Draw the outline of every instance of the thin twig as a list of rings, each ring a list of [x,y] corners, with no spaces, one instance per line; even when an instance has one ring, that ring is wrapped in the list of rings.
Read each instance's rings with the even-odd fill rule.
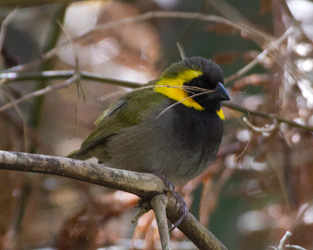
[[[313,132],[313,127],[305,125],[292,121],[281,118],[271,114],[268,114],[256,111],[248,110],[237,105],[229,103],[225,103],[225,101],[222,105],[222,106],[244,113],[250,112],[250,115],[264,118],[270,120],[276,119],[279,123],[283,123],[287,124],[292,127],[298,128]]]
[[[84,92],[82,89],[81,83],[81,79],[80,72],[81,72],[80,67],[79,58],[75,48],[74,44],[71,40],[70,36],[63,25],[58,20],[57,22],[58,24],[61,29],[66,37],[68,41],[71,48],[71,50],[73,54],[75,67],[74,71],[76,76],[77,76],[76,83],[78,91],[78,93],[82,95],[83,99],[85,98]],[[78,107],[77,108],[78,110]]]
[[[219,16],[211,15],[207,15],[199,13],[186,12],[168,11],[152,11],[139,15],[122,19],[97,26],[96,28],[89,29],[78,34],[71,38],[73,42],[86,37],[87,36],[96,31],[105,29],[119,27],[117,26],[148,20],[155,18],[164,19],[180,19],[197,20],[205,22],[211,22],[220,23],[224,24],[251,35],[254,39],[256,43],[262,46],[263,44],[264,37],[273,38],[268,34],[263,33],[265,32],[256,32],[256,30],[253,30],[253,34],[247,28],[233,22],[223,17]],[[67,40],[58,46],[43,54],[40,58],[29,63],[23,64],[7,69],[6,72],[21,71],[29,69],[39,64],[43,61],[49,59],[56,54],[59,49],[68,44]]]
[[[186,100],[199,96],[207,94],[213,91],[213,90],[204,89],[204,91],[196,94],[191,95],[185,98],[174,103],[163,110],[156,116],[156,120],[158,118],[170,109],[177,105],[178,105]],[[162,86],[161,84],[161,87],[174,87],[174,88],[177,86]],[[197,87],[196,87],[196,89],[202,89]],[[177,87],[180,88],[180,86]]]
[[[80,65],[78,55],[76,52],[75,47],[68,33],[62,24],[58,21],[57,22],[58,24],[61,29],[66,37],[69,43],[73,54],[75,66],[74,75],[76,78],[75,82],[77,87],[77,92],[78,98],[79,100],[80,96],[84,99],[85,99],[85,95],[82,87],[81,80],[80,69]],[[77,132],[78,117],[79,109],[79,101],[76,102],[75,119],[75,125],[76,123],[75,129],[73,133],[73,137]]]
[[[51,86],[47,86],[47,87],[33,92],[23,96],[23,97],[20,98],[10,102],[0,107],[0,112],[1,112],[10,108],[14,106],[32,98],[46,94],[50,92],[65,88],[76,82],[77,78],[77,75],[74,75],[74,76],[64,82],[63,83]]]
[[[162,249],[163,250],[169,250],[171,249],[170,244],[170,239],[166,214],[166,207],[168,202],[168,198],[166,194],[160,194],[153,196],[150,203],[152,208],[154,211],[158,227],[160,238]]]
[[[245,116],[243,119],[243,120],[247,122],[248,125],[248,122],[251,126],[250,125],[251,132],[249,138],[249,139],[241,153],[235,158],[235,161],[242,157],[243,155],[247,150],[250,144],[252,137],[252,131],[253,133],[252,124],[252,120],[251,115],[249,111],[244,104],[236,95],[232,95],[243,107],[246,111],[248,118],[247,120]]]
[[[1,25],[0,40],[0,53],[2,53],[3,48],[6,36],[7,29],[9,24],[17,14],[17,8],[15,8],[5,19],[2,23]],[[14,105],[14,107],[18,115],[21,119],[23,123],[24,137],[25,152],[26,151],[28,151],[27,137],[28,135],[27,125],[25,121],[25,119],[22,112],[21,111],[18,106]],[[11,101],[13,100],[13,98],[9,92],[5,89],[3,89],[2,85],[7,81],[3,80],[1,81],[0,82],[0,87],[2,87],[2,91],[5,96]]]
[[[13,106],[15,110],[18,115],[18,116],[21,120],[23,125],[24,145],[24,149],[27,153],[29,148],[28,145],[28,141],[27,139],[29,135],[29,128],[27,124],[26,120],[23,113],[21,109],[17,104],[13,104]],[[2,87],[0,84],[0,89],[5,97],[12,103],[14,102],[14,98],[13,97],[9,91],[10,89],[6,87],[8,86],[3,85]]]
[[[278,39],[273,42],[268,43],[265,50],[264,50],[256,57],[250,62],[238,71],[232,75],[226,78],[225,79],[225,84],[237,79],[250,70],[265,58],[268,54],[274,50],[276,50],[279,45],[293,32],[294,32],[294,27],[292,26],[285,31],[283,35],[281,35]]]
[[[243,120],[253,131],[257,132],[266,133],[270,133],[276,129],[278,124],[276,119],[273,119],[273,123],[271,124],[266,124],[265,126],[261,127],[254,126],[245,116],[243,119]]]
[[[282,238],[281,238],[278,248],[277,246],[277,250],[283,250],[283,249],[285,245],[285,243],[288,237],[290,237],[292,234],[288,231],[286,231],[286,232]]]
[[[288,248],[296,250],[308,250],[300,246],[287,244],[286,243],[285,248]]]
[[[186,56],[183,46],[182,47],[181,43],[177,42],[176,44],[178,48],[182,61],[183,60],[187,57]]]
[[[54,80],[67,79],[75,75],[75,70],[50,70],[52,71],[32,72],[8,72],[0,73],[0,79],[6,80],[6,82],[18,81],[37,80]],[[127,81],[118,80],[110,78],[106,78],[98,74],[84,71],[80,71],[80,77],[85,80],[94,81],[101,83],[109,83],[121,86],[123,87],[136,88],[141,86],[141,84],[133,82]]]
[[[25,72],[17,73],[13,72],[9,73],[0,73],[0,79],[5,79],[8,81],[21,81],[37,79],[44,79],[48,80],[57,79],[66,79],[75,75],[75,72],[72,70],[67,70],[63,71],[54,71],[32,72]],[[310,131],[313,131],[313,127],[301,124],[272,115],[256,111],[247,110],[237,105],[229,103],[223,102],[222,105],[231,109],[244,113],[250,113],[250,115],[255,116],[262,117],[271,121],[274,117],[278,122],[287,124],[290,126]],[[81,71],[80,75],[82,79],[87,80],[94,81],[102,83],[108,83],[118,85],[124,87],[133,88],[135,89],[142,86],[141,84],[133,82],[125,81],[118,80],[110,78],[105,78],[98,74],[87,72]],[[58,89],[52,89],[55,90],[65,87],[61,85]],[[0,107],[0,113],[3,107],[4,106]],[[59,86],[58,84],[54,86]]]
[[[282,238],[281,239],[278,247],[277,248],[272,246],[268,247],[275,250],[284,250],[286,248],[294,249],[299,250],[306,250],[306,249],[301,247],[301,246],[286,244],[285,244],[287,239],[291,236],[292,236],[292,233],[288,231],[286,231],[286,232]]]

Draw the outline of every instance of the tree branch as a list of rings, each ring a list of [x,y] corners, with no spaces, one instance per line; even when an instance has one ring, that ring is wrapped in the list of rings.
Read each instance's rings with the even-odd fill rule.
[[[238,106],[234,104],[228,103],[223,103],[223,106],[231,109],[234,110],[247,114],[249,113],[251,116],[255,116],[264,118],[270,120],[276,120],[280,123],[284,123],[289,125],[289,126],[302,129],[313,132],[313,127],[305,125],[292,121],[281,118],[271,114],[262,113],[262,112],[248,110],[242,107]]]
[[[91,163],[74,159],[36,154],[31,154],[27,153],[2,151],[0,149],[0,168],[4,169],[40,173],[57,175],[79,180],[125,191],[135,194],[143,198],[148,198],[155,194],[164,192],[166,188],[165,187],[162,180],[152,174],[140,173],[103,167],[103,165]]]
[[[145,21],[150,20],[155,18],[160,19],[177,19],[196,20],[204,22],[208,22],[221,23],[231,27],[244,33],[251,37],[258,45],[262,46],[268,41],[273,39],[272,36],[262,31],[255,29],[251,29],[248,27],[232,21],[220,16],[212,15],[206,15],[201,13],[193,12],[167,11],[152,11],[138,15],[125,18],[100,25],[95,28],[89,29],[78,34],[73,37],[71,37],[71,41],[76,41],[85,37],[96,31],[101,30],[119,27],[117,26],[133,23]],[[39,64],[43,61],[48,59],[55,55],[58,50],[62,47],[68,45],[68,41],[61,43],[56,47],[45,53],[39,58],[31,62],[13,67],[4,71],[8,72],[17,71],[21,71],[29,69],[34,67]]]
[[[125,170],[121,170],[104,167],[103,165],[67,158],[17,152],[0,151],[0,169],[4,169],[38,173],[58,175],[99,185],[121,190],[135,194],[142,198],[150,199],[153,195],[164,193],[166,188],[162,180],[153,174],[145,173],[139,173]],[[226,250],[225,246],[221,243],[204,227],[190,213],[178,227],[199,249],[212,250]],[[175,199],[170,198],[166,209],[168,218],[173,222],[177,221],[181,213],[179,208]]]
[[[6,72],[0,73],[0,79],[5,80],[8,82],[16,81],[39,80],[59,80],[71,78],[75,75],[75,70],[49,70],[51,71],[31,72]],[[106,78],[98,74],[84,71],[80,71],[80,75],[81,79],[85,80],[94,81],[102,83],[109,83],[118,85],[124,87],[135,88],[141,86],[141,84],[133,82],[113,79],[111,78]]]
[[[164,194],[158,194],[154,196],[153,197],[150,203],[152,208],[154,211],[156,219],[158,226],[162,250],[171,250],[170,243],[169,229],[166,216],[166,206],[168,202],[168,197]]]
[[[181,223],[178,227],[200,250],[227,250],[227,248],[209,231],[190,213],[188,215]],[[181,214],[180,210],[176,206],[177,203],[175,199],[171,197],[169,200],[166,211],[167,212],[167,216],[172,223],[175,223],[179,218]]]
[[[75,70],[62,70],[60,71],[56,70],[54,71],[32,72],[20,72],[0,73],[0,79],[6,80],[6,82],[14,81],[37,80],[37,79],[48,80],[67,79],[75,76]],[[223,102],[222,105],[225,107],[244,113],[248,113],[253,116],[258,116],[270,120],[276,119],[280,123],[285,123],[292,127],[294,127],[310,131],[313,131],[313,127],[305,125],[300,124],[293,121],[288,120],[268,114],[256,111],[252,111],[230,103]],[[142,86],[141,84],[135,82],[125,81],[102,77],[101,75],[84,71],[83,70],[80,74],[81,79],[99,82],[102,83],[108,83],[124,87],[132,88],[136,88]],[[63,83],[50,88],[49,91],[53,90],[57,90],[61,88],[65,88],[67,85]],[[0,112],[8,108],[8,105],[13,106],[8,103],[0,107]],[[42,95],[47,92],[41,90]],[[31,95],[32,93],[28,94]]]
[[[55,85],[46,87],[35,91],[25,95],[20,98],[13,100],[7,103],[0,107],[0,112],[1,112],[8,109],[25,101],[31,99],[35,97],[44,95],[50,92],[62,89],[68,87],[72,84],[79,80],[79,75],[76,75],[75,73],[75,75],[64,82],[60,84]]]

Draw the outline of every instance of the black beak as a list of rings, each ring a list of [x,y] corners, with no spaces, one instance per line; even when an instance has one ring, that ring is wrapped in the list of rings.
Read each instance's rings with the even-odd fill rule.
[[[211,92],[207,94],[207,99],[211,100],[224,101],[230,100],[230,98],[225,88],[221,82],[218,82],[216,88]]]

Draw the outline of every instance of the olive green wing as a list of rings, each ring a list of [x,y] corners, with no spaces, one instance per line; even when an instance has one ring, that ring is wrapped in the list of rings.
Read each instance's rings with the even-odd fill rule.
[[[133,91],[129,93],[114,103],[100,116],[96,122],[96,127],[94,131],[85,139],[81,146],[80,150],[72,153],[68,156],[75,158],[80,159],[86,159],[90,158],[89,151],[100,144],[103,146],[112,135],[118,134],[121,129],[132,126],[140,122],[140,114],[147,111],[152,108],[159,103],[166,97],[158,93],[153,90],[153,82],[143,86],[151,86],[151,88],[142,89]]]

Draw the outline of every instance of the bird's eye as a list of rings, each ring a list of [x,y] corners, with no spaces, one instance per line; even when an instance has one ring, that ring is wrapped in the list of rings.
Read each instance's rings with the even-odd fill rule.
[[[216,83],[213,83],[211,79],[209,77],[205,76],[202,76],[195,78],[190,81],[190,82],[184,85],[189,87],[185,88],[194,93],[197,93],[205,91],[207,88],[207,90],[211,90],[215,89],[216,85]]]
[[[199,86],[200,88],[201,82],[199,79],[194,79],[193,82],[194,87],[195,86]]]

